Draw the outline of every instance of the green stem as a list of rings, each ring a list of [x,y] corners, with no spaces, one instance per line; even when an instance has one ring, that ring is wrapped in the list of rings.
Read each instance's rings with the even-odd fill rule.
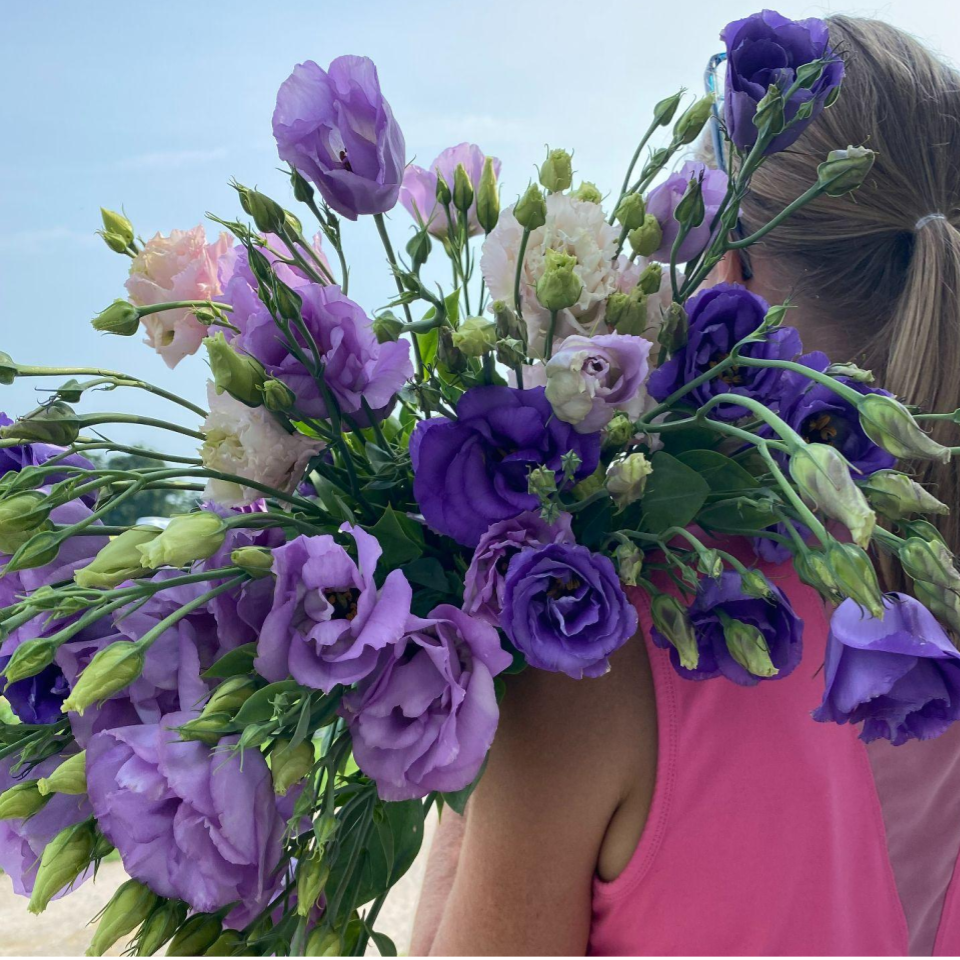
[[[529,228],[524,228],[519,249],[516,269],[514,289],[514,299],[515,307],[518,319],[522,320],[522,312],[521,293],[520,293],[522,273],[526,250],[531,232]]]
[[[233,307],[225,303],[214,302],[210,300],[181,300],[154,304],[143,306],[135,305],[141,318],[153,314],[173,309],[180,309],[198,307],[205,307],[213,311],[221,310],[232,313]]]
[[[374,214],[374,218],[380,238],[393,272],[396,286],[401,298],[405,296],[406,292],[403,283],[398,274],[399,267],[387,229],[383,214]],[[418,373],[418,379],[423,379],[424,366],[419,344],[414,335],[411,339]],[[402,302],[402,307],[408,324],[414,323],[408,303]]]
[[[643,149],[660,125],[658,120],[654,120],[641,139],[634,153],[628,166],[618,198],[614,205],[608,222],[613,225],[615,217],[615,212],[620,203],[629,191],[629,182]]]
[[[766,444],[760,444],[758,448],[775,480],[802,521],[817,537],[824,547],[828,547],[833,540],[822,523],[806,505],[783,473]]]
[[[545,362],[550,360],[552,353],[558,310],[551,310],[549,324],[546,337],[544,358]]]
[[[202,441],[206,439],[203,433],[175,424],[162,420],[129,414],[108,413],[102,414],[89,414],[79,418],[84,427],[95,426],[100,424],[117,423],[135,424],[141,426],[163,429]]]
[[[738,250],[749,246],[758,241],[799,209],[820,195],[827,185],[818,182],[809,188],[799,197],[793,201],[763,226],[749,236],[740,240],[733,241],[727,240],[726,245],[727,249]]]

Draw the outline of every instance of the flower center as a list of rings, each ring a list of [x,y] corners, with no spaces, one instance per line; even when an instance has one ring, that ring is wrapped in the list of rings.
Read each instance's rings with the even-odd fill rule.
[[[741,368],[739,364],[734,364],[719,375],[718,379],[727,384],[736,386],[744,383],[743,375],[740,372]],[[717,352],[710,360],[707,368],[712,369],[729,357],[729,353],[721,353]]]
[[[552,578],[550,587],[547,589],[546,594],[550,599],[558,599],[564,597],[573,595],[581,586],[581,581],[576,577],[571,575],[568,579]]]
[[[804,423],[801,432],[802,437],[809,443],[816,442],[835,445],[839,432],[838,428],[834,424],[830,413],[823,413],[809,417]]]
[[[339,159],[342,164],[344,169],[352,173],[352,167],[347,157],[347,152],[345,149],[341,149],[339,153]]]
[[[351,621],[358,615],[358,600],[361,592],[354,587],[347,590],[336,591],[332,590],[323,592],[325,597],[333,609],[333,619],[344,619]]]

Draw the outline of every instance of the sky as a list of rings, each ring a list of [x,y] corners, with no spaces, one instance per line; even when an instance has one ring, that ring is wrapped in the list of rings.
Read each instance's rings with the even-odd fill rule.
[[[511,203],[527,185],[548,144],[574,150],[576,177],[595,181],[605,193],[615,188],[657,101],[683,87],[700,94],[704,64],[721,46],[717,37],[723,25],[755,10],[742,0],[668,2],[484,0],[480,3],[427,0],[344,2],[289,0],[271,5],[249,0],[167,0],[151,3],[107,0],[0,0],[0,219],[0,348],[22,364],[93,365],[128,372],[202,402],[207,369],[201,355],[186,359],[173,372],[137,338],[102,337],[90,328],[89,319],[123,292],[129,259],[110,252],[96,235],[100,205],[125,210],[141,237],[193,227],[210,211],[229,218],[241,213],[229,178],[259,187],[293,209],[287,180],[280,174],[270,124],[277,89],[296,64],[310,58],[325,66],[338,54],[368,55],[378,64],[381,86],[406,136],[408,159],[426,166],[444,148],[468,139],[502,160],[502,203]],[[778,11],[795,18],[840,12],[881,18],[917,35],[954,64],[960,63],[960,21],[955,0],[892,0],[880,6],[780,0]],[[388,302],[392,283],[370,218],[344,225],[344,243],[351,268],[351,295],[370,312]],[[85,398],[81,410],[117,410],[170,418],[177,411],[146,394],[130,391]],[[39,380],[0,386],[0,409],[15,416],[37,405]],[[111,437],[183,453],[193,442],[134,428],[114,428]],[[410,218],[398,206],[388,221],[396,246],[410,237]]]

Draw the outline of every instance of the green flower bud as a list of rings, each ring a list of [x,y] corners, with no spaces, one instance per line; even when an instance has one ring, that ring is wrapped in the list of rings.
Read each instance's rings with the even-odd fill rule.
[[[16,649],[2,672],[6,684],[11,684],[38,674],[53,662],[58,646],[55,642],[51,642],[50,638],[42,637],[24,641]]]
[[[159,897],[144,884],[134,879],[129,879],[120,886],[102,911],[97,929],[87,952],[87,956],[101,956],[118,941],[128,935],[147,918],[159,902]]]
[[[266,195],[237,183],[232,183],[239,195],[241,207],[253,220],[259,232],[282,236],[287,225],[286,212],[276,201]]]
[[[573,177],[572,162],[572,154],[561,148],[548,150],[547,158],[539,169],[539,179],[542,186],[552,193],[561,192],[571,187]]]
[[[228,929],[223,931],[214,943],[204,951],[204,956],[228,956],[243,955],[241,949],[245,944],[241,933],[232,929]]]
[[[581,279],[575,272],[577,261],[576,257],[557,250],[547,249],[545,253],[545,267],[536,284],[536,295],[539,302],[546,310],[557,311],[573,306],[579,299],[583,286]]]
[[[127,641],[115,641],[98,652],[80,675],[72,691],[61,707],[62,712],[75,712],[82,716],[87,707],[101,702],[128,686],[141,676],[144,664],[145,650],[137,644]]]
[[[920,458],[946,463],[951,459],[950,449],[938,443],[925,433],[904,405],[892,397],[881,394],[867,394],[858,402],[858,410],[861,427],[872,441],[899,459]]]
[[[260,388],[263,404],[268,409],[274,412],[282,412],[290,410],[294,405],[296,398],[292,390],[279,380],[267,379]]]
[[[663,269],[662,265],[657,262],[653,261],[648,263],[641,273],[636,286],[644,293],[651,296],[659,291],[662,283]]]
[[[292,786],[302,781],[314,766],[316,757],[312,741],[308,739],[291,749],[287,740],[278,740],[274,749],[270,755],[270,761],[274,790],[277,795],[285,795]]]
[[[502,338],[511,338],[524,341],[526,336],[526,326],[517,316],[512,306],[503,300],[497,300],[492,303],[491,307],[494,317],[498,336]]]
[[[539,467],[530,471],[528,478],[528,493],[542,500],[552,497],[557,492],[556,476],[554,471],[546,467]]]
[[[220,740],[234,731],[232,727],[233,715],[229,713],[207,713],[188,722],[177,728],[179,739],[186,741],[198,741],[212,747],[218,746]]]
[[[372,328],[375,335],[379,343],[397,342],[405,324],[388,311],[386,311],[374,317]]]
[[[857,544],[865,548],[869,542],[875,526],[876,519],[862,492],[853,481],[847,461],[835,447],[821,443],[811,443],[792,453],[790,460],[790,473],[805,499],[828,516],[845,524]]]
[[[689,320],[683,305],[672,300],[667,309],[663,312],[662,319],[657,335],[658,344],[670,353],[674,353],[682,348],[687,342],[689,331]]]
[[[820,594],[834,602],[840,602],[843,598],[833,573],[824,555],[818,552],[806,551],[797,554],[794,559],[795,568],[801,581],[817,590]]]
[[[406,250],[411,262],[412,269],[416,272],[422,267],[427,260],[431,251],[432,247],[429,234],[427,230],[423,229],[417,231],[406,244]]]
[[[492,231],[497,224],[499,218],[500,206],[497,178],[492,157],[485,157],[477,194],[477,220],[486,234]]]
[[[81,588],[110,589],[129,579],[137,578],[149,572],[149,568],[144,566],[139,548],[159,536],[160,528],[148,525],[139,525],[129,529],[107,543],[97,554],[89,564],[75,571],[74,580]]]
[[[330,872],[320,849],[314,849],[309,856],[299,863],[297,875],[297,914],[303,917],[307,917],[315,906],[326,885]]]
[[[699,661],[699,651],[694,631],[686,610],[675,597],[660,593],[654,596],[651,601],[651,619],[654,626],[678,652],[681,665],[687,669],[693,670],[697,668]]]
[[[605,316],[605,321],[610,328],[615,329],[617,333],[625,335],[643,335],[648,325],[648,315],[647,298],[638,285],[629,293],[615,292],[610,295],[607,301]]]
[[[437,167],[436,172],[437,179],[436,190],[436,201],[443,207],[450,205],[452,201],[452,194],[449,186],[443,175]]]
[[[325,927],[316,927],[310,934],[307,940],[305,954],[310,957],[336,957],[341,955],[341,937],[334,931]]]
[[[702,190],[702,182],[703,178],[702,174],[691,178],[683,195],[674,210],[674,217],[684,228],[691,229],[697,227],[703,222],[705,215],[705,207]]]
[[[603,196],[600,190],[593,182],[587,181],[583,181],[571,195],[576,199],[586,202],[597,204],[602,202]]]
[[[856,189],[861,185],[872,168],[875,158],[875,152],[867,148],[852,145],[843,150],[835,150],[828,153],[827,160],[817,166],[818,181],[828,196],[836,197],[841,196]]]
[[[29,491],[0,500],[0,553],[13,554],[37,532],[50,526],[48,522],[50,508],[46,503],[46,498],[39,492]]]
[[[469,317],[463,321],[457,329],[452,332],[452,338],[453,346],[468,357],[478,358],[491,351],[496,347],[497,337],[495,322],[481,317]]]
[[[213,690],[201,713],[201,716],[224,713],[232,717],[257,689],[256,683],[248,676],[235,676],[224,680]]]
[[[638,256],[647,257],[659,249],[662,242],[662,230],[658,221],[653,214],[646,214],[641,225],[628,233],[628,241],[633,252]]]
[[[86,772],[86,755],[84,750],[66,759],[45,778],[40,778],[37,782],[37,787],[41,795],[46,796],[52,794],[74,795],[79,796],[85,795],[87,791]]]
[[[526,349],[524,345],[521,341],[511,338],[502,339],[497,342],[495,355],[498,362],[511,368],[515,368],[525,363],[526,357]]]
[[[936,498],[911,478],[906,475],[893,470],[881,470],[872,474],[862,486],[868,500],[877,512],[889,519],[900,520],[918,514],[949,515],[950,508]]]
[[[590,475],[577,483],[570,491],[577,501],[583,501],[604,488],[605,474],[602,466],[598,466],[598,468]]]
[[[733,659],[752,675],[762,678],[769,678],[777,675],[780,671],[772,663],[768,644],[762,632],[754,625],[724,616],[722,623],[724,638],[727,648]]]
[[[60,532],[52,530],[42,530],[33,534],[19,548],[3,569],[6,575],[17,571],[41,567],[53,562],[58,555],[62,540]]]
[[[633,542],[620,542],[616,548],[614,554],[620,579],[625,584],[629,586],[636,586],[642,570],[643,562],[643,553]]]
[[[90,322],[96,331],[123,336],[132,336],[138,332],[140,324],[140,314],[136,306],[124,299],[116,299]]]
[[[120,213],[101,207],[100,209],[103,226],[102,234],[106,240],[108,234],[124,244],[118,252],[123,253],[128,247],[132,246],[135,236],[133,227],[130,221]]]
[[[451,373],[463,373],[469,366],[467,358],[460,349],[455,346],[453,330],[447,324],[438,328],[438,341],[437,356],[441,364]]]
[[[150,914],[144,922],[137,941],[137,956],[147,956],[155,954],[173,935],[186,918],[187,906],[183,902],[165,900]]]
[[[32,914],[42,913],[54,896],[74,883],[91,862],[96,842],[96,836],[92,819],[65,829],[56,835],[44,848],[41,858],[28,908]]]
[[[35,779],[20,781],[0,793],[0,820],[24,820],[34,815],[45,806],[50,798],[39,790],[39,781]]]
[[[827,559],[835,582],[840,593],[852,599],[858,604],[866,609],[877,619],[882,619],[884,614],[881,593],[873,565],[862,549],[851,543],[833,542],[827,550]]]
[[[671,123],[681,100],[684,90],[677,93],[660,101],[655,105],[654,112],[654,120],[660,126],[666,126]]]
[[[182,956],[193,957],[202,955],[221,936],[222,928],[220,921],[214,915],[197,913],[191,916],[180,926],[167,949],[166,956]]]
[[[220,549],[225,539],[227,528],[222,518],[210,511],[199,510],[192,513],[173,517],[164,530],[156,537],[136,548],[140,553],[144,566],[155,569],[164,566],[181,567],[193,562],[209,558]]]
[[[455,208],[466,216],[472,205],[475,194],[472,182],[463,164],[459,163],[454,173],[453,202]]]
[[[910,536],[900,546],[898,555],[905,571],[912,579],[926,582],[945,589],[960,593],[960,574],[956,569],[953,555],[943,542],[939,540],[926,541],[916,536]]]
[[[45,442],[60,446],[70,446],[79,436],[81,420],[69,405],[59,400],[33,411],[14,423],[0,429],[0,439],[16,439],[28,442]]]
[[[536,185],[531,184],[515,206],[514,215],[519,224],[527,230],[535,230],[545,224],[547,210],[545,200],[541,191]]]
[[[237,352],[226,340],[222,332],[218,331],[202,341],[207,350],[215,390],[218,395],[228,392],[234,398],[251,407],[261,406],[263,402],[262,388],[268,377],[262,365],[251,356]]]
[[[631,453],[622,460],[616,460],[609,465],[606,476],[606,487],[617,508],[621,510],[632,503],[642,498],[647,480],[653,469],[643,453]]]
[[[14,383],[19,371],[17,365],[12,359],[9,354],[0,351],[0,384],[5,385],[10,385]]]
[[[298,202],[305,203],[309,203],[313,197],[314,193],[313,188],[307,180],[293,167],[290,174],[292,188],[294,197]]]
[[[960,634],[960,598],[955,591],[943,588],[924,581],[915,581],[913,591],[917,599],[921,602],[942,622],[948,625],[955,633]]]
[[[615,212],[615,218],[626,230],[633,230],[641,228],[645,221],[646,211],[643,197],[638,193],[629,193],[620,202]]]
[[[691,105],[681,116],[674,129],[674,135],[678,143],[685,145],[693,142],[698,136],[711,115],[715,98],[713,94],[708,94]]]
[[[852,363],[831,363],[826,372],[829,376],[836,377],[844,377],[854,381],[866,384],[874,383],[875,377],[871,371],[865,370]]]
[[[766,93],[758,103],[753,119],[754,124],[758,131],[758,136],[773,138],[782,132],[785,126],[784,103],[782,93],[776,84],[771,84]]]
[[[619,413],[604,427],[602,444],[604,449],[617,448],[625,446],[632,442],[636,432],[631,419],[623,413]]]
[[[671,155],[670,149],[665,147],[652,151],[641,172],[641,180],[648,181],[665,166]]]
[[[701,573],[708,577],[715,579],[720,577],[723,572],[724,568],[723,560],[718,550],[706,548],[698,552],[697,567]]]
[[[273,572],[273,556],[270,550],[264,547],[246,546],[233,550],[230,555],[230,563],[239,567],[254,578],[260,578],[268,576]]]
[[[741,576],[741,589],[745,595],[761,599],[765,599],[771,596],[771,587],[768,580],[759,570],[753,569],[747,569]]]
[[[110,250],[116,253],[125,254],[129,251],[129,246],[122,236],[105,230],[100,230],[96,232],[104,241]]]

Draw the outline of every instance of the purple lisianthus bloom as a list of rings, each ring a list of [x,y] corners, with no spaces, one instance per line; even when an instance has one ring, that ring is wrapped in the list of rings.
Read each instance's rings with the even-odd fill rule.
[[[648,358],[652,344],[643,337],[613,333],[591,337],[572,335],[564,339],[546,365],[546,381],[545,394],[558,418],[574,426],[577,433],[594,433],[610,422],[618,411],[626,411],[634,418],[640,415],[645,395],[643,388],[649,371]]]
[[[632,637],[637,631],[637,613],[624,592],[611,559],[575,544],[551,543],[540,547],[523,550],[510,560],[503,595],[501,626],[513,644],[533,667],[567,674],[575,679],[602,676],[609,668],[608,657]]]
[[[410,452],[414,473],[414,495],[428,524],[434,529],[464,545],[475,546],[490,524],[538,507],[538,498],[527,491],[529,470],[542,466],[556,472],[558,485],[562,480],[562,456],[572,450],[582,462],[574,477],[578,481],[593,473],[599,461],[600,433],[581,434],[555,416],[542,387],[524,390],[500,386],[481,386],[466,391],[457,402],[457,421],[436,417],[420,422],[411,437]]]
[[[326,72],[311,60],[298,65],[279,89],[272,124],[280,158],[293,166],[315,184],[330,207],[352,221],[361,214],[387,213],[397,202],[405,166],[405,139],[381,90],[376,66],[368,57],[343,56],[334,60]]]
[[[437,170],[441,174],[452,192],[456,167],[462,163],[474,188],[475,197],[468,213],[468,233],[472,236],[483,232],[477,217],[477,194],[485,159],[484,153],[477,145],[465,142],[446,149],[425,169],[413,163],[406,168],[400,193],[400,201],[415,219],[427,224],[429,233],[442,238],[448,235],[449,225],[445,210],[436,200]],[[495,174],[499,176],[501,164],[499,159],[491,158]]]
[[[860,738],[867,742],[882,738],[898,746],[912,739],[927,740],[941,735],[960,715],[960,654],[931,612],[917,600],[903,593],[888,593],[883,599],[884,619],[875,619],[849,598],[838,606],[831,619],[825,663],[825,690],[822,703],[812,714],[820,722],[863,723]]]
[[[727,357],[738,342],[759,328],[769,307],[766,301],[737,284],[722,283],[701,291],[688,303],[689,331],[687,344],[651,375],[648,382],[648,392],[657,400],[662,400]],[[735,365],[688,393],[683,402],[698,407],[719,394],[739,394],[769,406],[778,406],[783,392],[784,370],[777,368],[764,368]],[[791,327],[780,327],[767,334],[763,340],[749,344],[740,352],[743,357],[772,360],[794,360],[802,348],[798,332]],[[742,405],[729,403],[714,407],[710,414],[718,420],[737,420],[748,412]]]
[[[265,904],[273,890],[272,882],[281,854],[284,825],[275,802],[270,772],[262,755],[256,750],[235,753],[227,749],[237,738],[224,738],[218,750],[196,741],[180,741],[176,730],[196,714],[167,714],[157,723],[117,728],[98,733],[87,746],[86,772],[89,798],[101,830],[119,852],[126,872],[161,896],[182,899],[196,911],[215,911],[234,901]]]
[[[464,611],[496,626],[500,624],[500,613],[503,603],[506,576],[511,558],[524,549],[542,546],[548,543],[576,543],[571,527],[572,515],[563,511],[553,523],[548,523],[541,518],[538,511],[528,511],[513,518],[493,523],[480,538],[465,576],[463,603]]]
[[[784,103],[784,115],[788,126],[767,146],[766,154],[782,151],[794,143],[808,125],[821,113],[828,98],[841,84],[844,74],[844,64],[830,47],[828,26],[824,21],[816,18],[793,21],[769,9],[731,23],[720,34],[727,47],[727,62],[724,117],[727,130],[734,144],[741,150],[748,150],[755,144],[758,134],[754,121],[758,103],[767,93],[769,86],[776,85],[784,96],[796,80],[798,68],[820,59],[829,61],[816,81],[810,86],[795,90]],[[809,118],[791,124],[802,104],[813,102]]]
[[[663,183],[651,191],[647,199],[646,211],[656,217],[662,232],[662,243],[650,258],[668,264],[671,260],[673,245],[681,227],[674,215],[677,206],[684,195],[691,180],[701,178],[702,194],[705,211],[704,219],[700,226],[691,229],[679,247],[676,262],[685,263],[697,257],[707,246],[711,238],[711,225],[727,191],[728,175],[717,169],[713,169],[698,161],[687,161],[679,172],[673,174]]]
[[[397,642],[403,634],[412,598],[412,589],[401,570],[391,571],[378,591],[373,575],[382,551],[376,539],[358,527],[345,524],[340,529],[350,534],[356,543],[357,562],[330,535],[300,536],[273,551],[275,579],[272,608],[264,621],[259,638],[255,670],[268,680],[277,681],[291,676],[305,686],[329,692],[336,684],[353,684],[369,675],[376,665],[381,650]]]
[[[765,600],[743,594],[740,575],[734,571],[725,571],[718,579],[702,579],[697,595],[687,612],[694,630],[699,654],[698,667],[692,670],[681,666],[678,652],[654,626],[651,631],[651,638],[657,646],[670,650],[672,664],[679,675],[687,679],[706,680],[722,676],[742,686],[755,686],[761,679],[776,680],[785,678],[796,668],[802,657],[803,622],[795,613],[787,597],[777,587],[770,584],[771,596]],[[728,649],[723,628],[724,617],[756,627],[766,641],[770,660],[777,671],[773,676],[761,678],[751,673],[735,659]]]
[[[391,801],[419,798],[433,791],[453,792],[469,785],[477,776],[494,737],[499,712],[492,678],[512,664],[512,656],[502,649],[495,628],[446,603],[433,609],[426,619],[410,616],[402,640],[380,652],[377,669],[344,697],[343,711],[349,722],[354,756],[361,770],[376,781],[380,798]]]
[[[58,794],[52,795],[48,801],[36,814],[25,820],[6,819],[0,822],[0,867],[11,879],[15,893],[26,897],[32,893],[41,856],[46,845],[60,832],[90,817],[92,812],[86,796]],[[15,774],[10,771],[16,760],[10,756],[0,762],[0,793],[24,779],[37,779],[47,776],[66,758],[54,755],[30,769],[24,768]],[[80,876],[70,888],[75,888],[93,873],[89,870]],[[65,888],[55,896],[62,896],[69,891]]]

